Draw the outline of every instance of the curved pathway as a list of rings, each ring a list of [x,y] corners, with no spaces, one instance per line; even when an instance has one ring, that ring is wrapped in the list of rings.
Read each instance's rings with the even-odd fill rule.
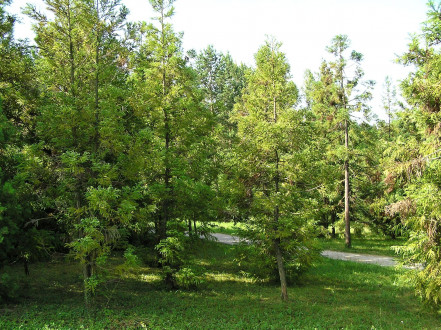
[[[386,267],[392,267],[398,264],[394,257],[363,254],[343,252],[332,251],[328,250],[324,250],[321,254],[325,257],[333,259],[350,261],[364,263],[374,264]],[[225,234],[217,233],[213,233],[212,235],[218,242],[231,245],[237,244],[241,241],[247,241],[239,237]],[[421,266],[415,265],[404,266],[410,269],[421,268]]]
[[[358,262],[374,264],[389,267],[396,266],[397,264],[393,257],[363,254],[343,252],[332,251],[328,250],[324,250],[321,254],[325,257],[333,259]]]

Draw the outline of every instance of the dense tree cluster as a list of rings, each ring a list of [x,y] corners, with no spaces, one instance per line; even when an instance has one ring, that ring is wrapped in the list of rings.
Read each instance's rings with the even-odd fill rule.
[[[336,228],[344,230],[347,248],[351,246],[351,233],[359,234],[365,226],[391,237],[407,234],[410,243],[401,250],[407,262],[422,263],[425,267],[411,275],[417,290],[427,300],[438,304],[441,298],[440,263],[441,216],[440,211],[440,117],[441,97],[439,88],[441,7],[430,1],[430,12],[421,35],[415,38],[399,62],[416,68],[400,86],[405,102],[397,102],[396,90],[390,79],[386,79],[383,100],[387,121],[373,121],[369,104],[373,82],[363,79],[362,54],[350,50],[350,41],[346,35],[337,35],[327,48],[329,55],[315,71],[307,71],[303,90],[291,82],[290,67],[278,41],[270,37],[255,55],[255,67],[237,65],[229,54],[224,54],[209,46],[200,52],[183,50],[181,34],[174,31],[170,21],[174,13],[173,0],[148,0],[156,13],[154,22],[127,22],[128,9],[118,0],[44,0],[47,11],[41,12],[29,4],[24,12],[34,20],[35,47],[13,37],[15,18],[5,11],[11,0],[0,3],[0,299],[10,299],[17,295],[18,283],[8,275],[8,264],[22,261],[26,274],[30,273],[29,262],[48,257],[54,252],[67,253],[83,265],[85,301],[89,302],[101,280],[100,269],[114,249],[123,250],[127,266],[136,263],[135,249],[147,249],[147,261],[162,269],[166,283],[173,288],[198,284],[198,275],[188,262],[192,241],[209,233],[211,222],[231,221],[244,223],[243,235],[252,242],[253,254],[263,273],[280,281],[283,300],[288,298],[287,283],[312,264],[318,254],[315,238],[320,235],[336,236]]]

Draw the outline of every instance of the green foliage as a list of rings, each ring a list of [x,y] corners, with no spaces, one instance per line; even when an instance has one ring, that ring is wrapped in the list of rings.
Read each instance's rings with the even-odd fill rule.
[[[279,271],[282,288],[282,298],[286,299],[284,292],[284,264],[289,264],[300,269],[301,265],[307,267],[304,256],[312,257],[318,253],[311,242],[315,234],[313,222],[314,202],[304,190],[308,181],[310,160],[314,155],[307,145],[309,127],[304,121],[303,113],[294,109],[298,96],[298,89],[290,79],[289,65],[280,49],[282,45],[271,39],[255,54],[256,68],[248,77],[247,85],[240,101],[235,106],[235,119],[238,129],[238,143],[235,150],[237,157],[236,163],[237,171],[236,177],[243,187],[244,197],[248,202],[244,209],[249,225],[244,233],[245,237],[251,240],[261,250],[258,254],[267,256],[271,261],[263,261],[272,264],[273,269]]]
[[[386,179],[388,192],[392,195],[391,202],[386,208],[386,212],[391,216],[399,216],[409,233],[408,245],[397,249],[402,255],[405,263],[416,263],[424,265],[423,269],[406,274],[411,282],[415,286],[417,294],[425,301],[439,308],[441,301],[441,283],[439,279],[441,260],[440,249],[441,217],[439,206],[441,201],[440,178],[441,168],[439,160],[440,144],[440,132],[439,128],[440,114],[440,98],[439,79],[441,54],[439,50],[440,20],[441,6],[430,0],[428,18],[424,26],[422,35],[414,37],[407,52],[400,58],[400,62],[405,65],[414,65],[415,69],[401,85],[401,89],[410,108],[399,111],[396,124],[398,132],[392,146],[387,150]]]
[[[390,120],[375,126],[353,118],[358,111],[369,121],[369,104],[373,82],[363,81],[362,54],[350,50],[348,36],[336,35],[328,49],[333,59],[322,63],[318,74],[307,73],[305,92],[306,109],[297,110],[301,94],[291,79],[290,67],[279,43],[271,38],[256,53],[254,70],[235,63],[230,55],[217,52],[211,45],[197,56],[195,51],[183,52],[183,33],[176,33],[168,20],[174,15],[174,0],[148,0],[156,14],[153,22],[126,23],[128,11],[120,0],[44,0],[46,13],[29,4],[24,11],[34,20],[35,48],[13,38],[14,17],[4,10],[11,0],[0,1],[0,296],[2,301],[19,297],[21,279],[5,266],[22,260],[29,274],[28,263],[66,248],[82,268],[84,297],[100,303],[102,289],[109,305],[109,284],[116,275],[148,296],[151,288],[161,285],[144,279],[164,277],[171,288],[212,288],[222,278],[248,283],[279,277],[284,295],[285,277],[293,284],[319,260],[318,225],[337,226],[342,218],[343,170],[350,176],[351,198],[345,201],[347,211],[350,203],[355,232],[361,232],[366,224],[393,237],[402,229],[409,230],[409,244],[399,249],[406,261],[424,263],[425,269],[409,273],[421,297],[438,305],[441,298],[440,213],[440,117],[441,95],[439,84],[441,57],[439,52],[441,7],[429,1],[430,13],[421,37],[415,37],[401,61],[417,68],[401,86],[410,108],[397,113],[393,122],[394,92],[390,82],[386,82],[385,108]],[[241,232],[252,244],[237,248],[236,265],[226,257],[227,246],[207,252],[198,238],[211,232],[210,221],[241,221]],[[342,324],[318,323],[284,323],[285,309],[276,304],[281,323],[270,324],[267,319],[236,319],[237,323],[224,323],[223,327],[334,327]],[[94,324],[90,327],[170,327],[177,315],[166,321],[157,319],[155,306],[148,322]],[[76,302],[79,286],[72,276],[63,294]],[[77,322],[62,324],[46,321],[31,326],[51,328],[81,326]],[[228,304],[227,294],[215,292],[211,305]],[[211,261],[194,259],[189,255],[206,253],[215,255]],[[261,301],[262,293],[249,293],[246,300]],[[163,268],[145,272],[140,262]],[[113,255],[115,250],[123,251],[123,263]],[[384,182],[379,169],[382,165],[388,168]],[[0,328],[10,328],[10,323],[0,318]],[[213,268],[205,274],[201,266]],[[193,319],[182,327],[193,327]],[[50,301],[49,292],[40,294]],[[370,276],[366,281],[379,285]],[[246,290],[237,284],[233,290]],[[104,312],[111,319],[113,310]]]
[[[129,247],[125,250],[124,254],[125,264],[126,265],[129,267],[135,267],[139,265],[139,259],[137,255],[135,253],[134,255],[135,250],[133,247]]]
[[[177,286],[180,288],[189,289],[194,289],[198,287],[202,284],[205,283],[203,274],[201,274],[196,271],[192,268],[187,267],[183,267],[178,271],[174,274]]]
[[[363,57],[359,52],[349,50],[351,40],[345,35],[336,35],[327,49],[332,56],[331,61],[323,61],[317,74],[307,72],[305,79],[305,93],[308,112],[311,117],[314,134],[313,142],[318,150],[316,163],[317,169],[314,174],[317,183],[317,191],[320,202],[320,225],[327,228],[331,226],[335,228],[338,219],[345,220],[344,208],[349,211],[350,221],[357,221],[356,227],[361,228],[364,224],[371,225],[375,218],[371,209],[371,204],[382,190],[380,174],[378,168],[383,146],[379,142],[377,128],[367,122],[370,118],[370,109],[368,101],[372,98],[371,92],[374,82],[365,80],[361,64]],[[350,190],[345,193],[345,172],[346,164]],[[346,208],[344,201],[347,193],[348,208]]]
[[[191,265],[188,254],[188,246],[186,246],[186,237],[183,236],[176,233],[176,236],[170,236],[160,241],[160,242],[155,248],[160,254],[159,262],[162,266],[163,274],[166,284],[173,288],[194,289],[204,282],[203,279],[203,271],[194,265]]]
[[[199,54],[196,60],[196,69],[201,88],[204,98],[204,102],[210,110],[216,117],[217,123],[221,125],[222,129],[231,129],[231,123],[229,120],[236,100],[241,94],[246,83],[245,76],[247,69],[243,66],[236,65],[230,55],[218,52],[211,46],[209,46]]]
[[[97,288],[100,283],[99,277],[95,275],[92,275],[84,280],[84,285],[85,295],[86,297],[90,295],[90,296],[94,296]],[[88,299],[87,297],[86,300]]]
[[[15,300],[19,295],[21,293],[19,281],[11,275],[7,267],[2,267],[0,270],[0,303],[3,303]]]
[[[120,33],[124,31],[127,9],[118,1],[76,1],[44,1],[52,15],[48,17],[29,4],[26,13],[35,20],[34,29],[39,50],[36,62],[41,92],[37,130],[39,141],[31,151],[41,166],[33,166],[34,188],[39,195],[42,210],[52,210],[52,215],[69,235],[67,245],[73,255],[83,266],[85,294],[95,292],[97,285],[97,265],[104,263],[109,253],[121,237],[121,228],[142,228],[142,222],[135,224],[150,205],[144,203],[145,187],[128,175],[131,171],[127,151],[132,143],[130,132],[130,112],[127,101],[128,91],[126,84],[129,69],[123,64],[127,58],[127,48]]]
[[[161,256],[160,263],[164,265],[169,266],[176,268],[180,267],[184,261],[183,251],[184,253],[184,246],[183,239],[178,237],[167,237],[166,239],[162,240],[156,247]]]
[[[190,221],[205,221],[212,216],[211,211],[214,195],[210,187],[213,176],[210,172],[210,163],[212,140],[209,134],[213,124],[209,110],[202,106],[195,73],[186,61],[182,48],[182,34],[175,33],[169,21],[174,12],[173,1],[150,1],[157,16],[154,24],[140,23],[136,38],[141,41],[133,56],[132,61],[134,68],[129,80],[133,87],[130,103],[136,119],[134,133],[140,140],[131,156],[131,161],[139,165],[137,175],[143,185],[148,187],[149,195],[144,201],[154,206],[151,213],[147,215],[147,220],[154,226],[157,242],[167,238],[169,230],[178,222],[186,223]]]
[[[29,184],[29,171],[26,165],[30,158],[26,151],[28,144],[35,140],[35,100],[38,94],[36,89],[34,60],[29,47],[23,42],[16,42],[13,35],[15,20],[14,16],[8,14],[4,9],[11,1],[1,1],[0,6],[0,122],[0,258],[1,294],[2,298],[16,298],[21,284],[16,278],[9,276],[6,266],[11,263],[20,262],[25,263],[25,273],[29,273],[28,263],[47,256],[47,252],[51,249],[53,234],[49,226],[37,224],[41,214],[35,210],[34,206],[38,198]]]

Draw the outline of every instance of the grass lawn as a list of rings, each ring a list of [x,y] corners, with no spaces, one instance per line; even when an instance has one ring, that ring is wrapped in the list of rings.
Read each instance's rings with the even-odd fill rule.
[[[148,328],[157,329],[169,328],[182,329],[190,328],[199,329],[254,329],[258,328],[273,329],[293,328],[386,329],[432,329],[441,328],[439,315],[422,306],[411,290],[398,280],[399,273],[393,268],[382,268],[378,266],[332,260],[323,258],[316,267],[310,270],[299,283],[289,286],[290,301],[281,303],[278,284],[260,283],[244,275],[234,261],[234,247],[214,242],[199,242],[196,250],[195,263],[203,265],[207,271],[205,283],[196,291],[168,291],[163,286],[157,269],[143,267],[125,275],[122,280],[111,280],[100,288],[94,308],[84,309],[79,265],[66,261],[32,264],[26,296],[14,304],[0,306],[0,329],[22,328],[65,329],[89,328],[94,329]],[[16,268],[16,276],[21,276],[22,268]]]
[[[245,229],[245,225],[241,223],[237,223],[235,224],[232,222],[213,222],[212,224],[212,228],[211,230],[216,233],[221,233],[231,235],[239,236],[240,232],[241,229]]]

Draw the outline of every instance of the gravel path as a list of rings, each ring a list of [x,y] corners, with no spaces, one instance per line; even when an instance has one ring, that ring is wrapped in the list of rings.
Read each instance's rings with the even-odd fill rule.
[[[398,265],[394,257],[363,254],[342,252],[333,251],[327,250],[322,251],[322,256],[333,259],[350,261],[363,263],[367,263],[374,264],[387,267],[392,267]],[[242,240],[240,237],[224,234],[219,233],[215,233],[211,235],[219,242],[226,244],[232,245],[237,244]],[[421,268],[421,266],[405,266],[405,268]]]
[[[241,240],[241,238],[237,236],[227,235],[229,234],[216,233],[212,233],[214,234],[211,234],[218,242],[230,245],[238,244]]]
[[[326,250],[322,251],[322,256],[333,259],[351,261],[365,263],[376,264],[382,266],[392,267],[397,265],[397,262],[392,257],[384,256],[373,255],[353,253],[341,252]]]

